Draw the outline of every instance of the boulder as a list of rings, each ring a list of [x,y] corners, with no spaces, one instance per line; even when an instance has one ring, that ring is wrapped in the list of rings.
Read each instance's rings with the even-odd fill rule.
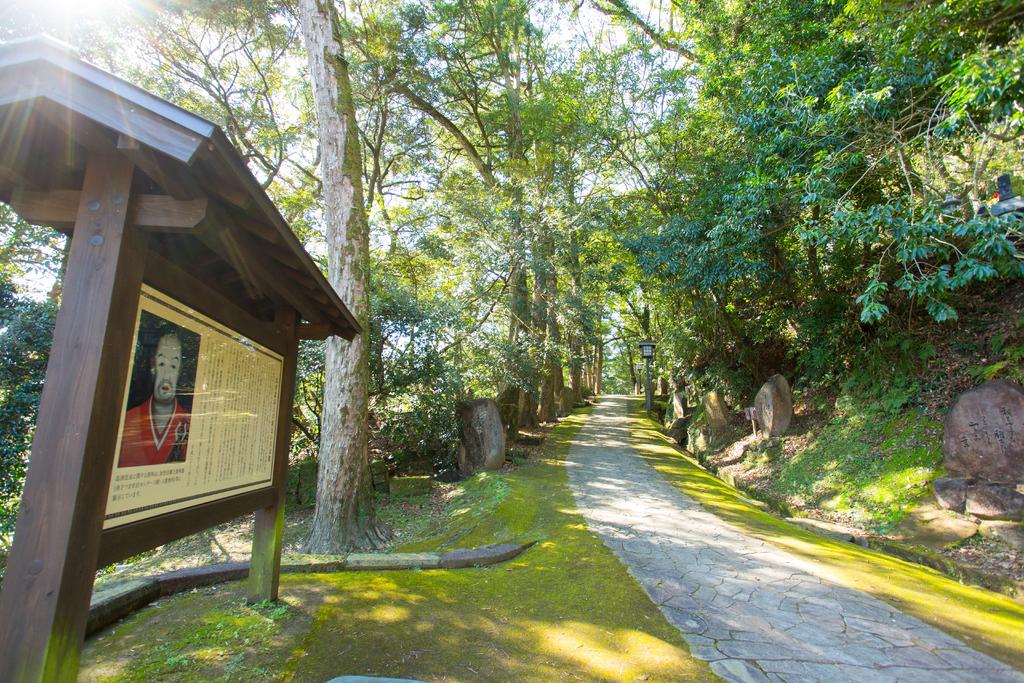
[[[959,397],[946,417],[944,427],[944,466],[952,476],[977,479],[993,483],[1017,484],[1024,481],[1024,388],[1004,380],[993,380],[964,393]]]
[[[686,402],[685,395],[681,392],[674,392],[668,401],[664,418],[664,426],[669,429],[674,424],[676,420],[685,417],[686,411],[685,412]]]
[[[793,415],[792,393],[788,383],[784,376],[777,374],[769,378],[762,386],[755,397],[754,406],[757,410],[757,418],[761,428],[771,436],[778,436],[784,434],[790,423]]]
[[[728,426],[728,408],[722,395],[717,391],[711,391],[706,394],[702,402],[702,406],[704,410],[704,416],[710,428],[720,434],[726,430]]]
[[[1004,521],[984,521],[980,524],[979,533],[983,536],[989,538],[996,538],[1019,551],[1024,551],[1024,526],[1019,523]]]
[[[683,391],[677,391],[673,393],[672,398],[673,414],[675,418],[681,418],[685,416],[687,404],[686,393]]]
[[[687,432],[688,420],[687,418],[676,418],[673,422],[668,431],[668,435],[679,445],[685,448],[687,446],[688,436]]]
[[[502,420],[506,430],[506,438],[513,441],[518,435],[519,423],[519,415],[521,395],[521,390],[516,387],[508,387],[498,395],[497,400]]]
[[[498,404],[490,398],[459,402],[456,407],[460,422],[460,431],[459,468],[463,475],[469,475],[482,469],[496,470],[503,466],[505,458],[506,434]]]
[[[705,395],[700,406],[690,419],[687,425],[687,442],[689,450],[697,454],[712,450],[722,445],[728,432],[728,410],[720,392],[712,391]]]
[[[936,502],[925,500],[911,511],[890,534],[897,540],[916,545],[920,545],[935,551],[940,551],[946,547],[971,537],[977,533],[979,525],[976,520],[940,507]]]
[[[941,507],[950,510],[963,513],[965,509],[967,490],[972,481],[967,479],[959,478],[944,477],[936,480],[933,485],[935,497]]]
[[[966,495],[966,512],[982,519],[1019,521],[1024,519],[1024,493],[1018,492],[1017,487],[998,484],[977,483],[968,487]]]

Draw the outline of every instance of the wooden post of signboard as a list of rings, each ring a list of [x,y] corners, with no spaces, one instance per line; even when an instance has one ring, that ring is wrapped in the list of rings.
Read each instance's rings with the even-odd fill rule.
[[[17,522],[17,535],[0,598],[0,681],[75,681],[88,612],[117,437],[120,413],[133,343],[134,324],[145,262],[145,236],[126,224],[134,165],[122,157],[92,156],[87,163],[65,275],[63,304],[58,315],[37,421],[40,427],[34,438],[24,496]]]
[[[273,481],[277,489],[274,505],[256,511],[248,585],[248,600],[253,603],[265,600],[277,600],[282,546],[285,505],[287,468],[290,443],[294,390],[296,379],[298,344],[298,321],[294,309],[278,308],[275,322],[287,340],[283,363],[276,438]]]

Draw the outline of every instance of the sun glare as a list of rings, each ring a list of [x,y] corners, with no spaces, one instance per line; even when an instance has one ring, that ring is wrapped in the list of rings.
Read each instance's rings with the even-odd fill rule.
[[[116,23],[118,18],[138,9],[139,0],[14,0],[7,11],[0,13],[0,21],[6,24],[5,28],[16,36],[30,34],[45,33],[74,45],[76,35],[80,35],[85,25],[106,22]]]

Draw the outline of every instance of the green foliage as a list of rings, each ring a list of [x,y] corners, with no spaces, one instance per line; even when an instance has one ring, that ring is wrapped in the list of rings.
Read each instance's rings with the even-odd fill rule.
[[[56,313],[56,306],[49,302],[38,302],[17,295],[8,281],[0,277],[0,549],[8,542],[13,531],[30,449]]]
[[[1020,383],[1024,383],[1024,317],[1016,321],[1012,329],[1008,332],[995,335],[990,339],[990,350],[995,362],[984,365],[968,368],[969,373],[980,382],[1001,378]]]
[[[657,88],[625,83],[632,109],[672,106],[645,134],[661,144],[658,158],[643,169],[643,184],[628,197],[635,227],[622,238],[643,271],[663,288],[676,325],[687,326],[688,341],[672,340],[675,351],[709,383],[742,387],[742,374],[755,384],[772,371],[798,369],[818,378],[849,365],[866,341],[899,331],[894,325],[872,330],[891,317],[923,312],[938,323],[957,320],[957,293],[996,280],[1022,277],[1020,218],[976,216],[970,201],[991,197],[991,181],[1000,172],[1020,173],[1021,25],[998,18],[1007,8],[998,1],[974,0],[952,3],[889,4],[872,2],[756,2],[715,8],[679,5],[694,52],[694,62],[660,69],[694,76],[694,80],[661,80]],[[961,212],[943,213],[938,206],[949,193],[965,203]]]

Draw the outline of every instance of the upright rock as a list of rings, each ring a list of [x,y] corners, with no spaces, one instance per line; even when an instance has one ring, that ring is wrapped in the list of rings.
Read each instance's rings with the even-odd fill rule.
[[[994,380],[966,392],[959,397],[946,417],[944,425],[944,465],[950,476],[937,480],[934,485],[937,500],[946,509],[965,510],[969,514],[985,519],[1006,520],[1021,520],[1024,515],[1024,388],[1004,380]]]
[[[687,428],[688,426],[688,418],[676,418],[673,422],[668,431],[668,435],[679,445],[685,448],[687,446],[688,438]]]
[[[754,404],[757,411],[757,418],[761,428],[771,436],[778,436],[784,434],[790,423],[793,415],[792,393],[788,383],[784,376],[777,374],[769,378],[762,386],[756,395]]]
[[[670,402],[668,401],[663,423],[666,428],[670,428],[678,420],[686,416],[686,398],[683,392],[677,391],[672,393]]]
[[[705,395],[701,405],[687,424],[687,443],[690,450],[698,454],[721,446],[728,431],[728,409],[722,396],[718,391],[712,391]]]
[[[710,427],[720,433],[725,431],[728,426],[728,408],[723,397],[719,391],[711,391],[706,394],[702,403],[704,410],[705,417]]]
[[[1024,482],[1024,388],[1004,380],[993,380],[961,395],[945,418],[944,445],[944,466],[951,476],[982,480],[987,482],[1013,484]]]
[[[490,399],[476,399],[478,400],[460,402],[457,407],[461,430],[460,447],[458,456],[460,472],[464,475],[470,475],[481,469],[497,470],[504,464],[506,443],[505,431],[500,410],[497,403]]]

